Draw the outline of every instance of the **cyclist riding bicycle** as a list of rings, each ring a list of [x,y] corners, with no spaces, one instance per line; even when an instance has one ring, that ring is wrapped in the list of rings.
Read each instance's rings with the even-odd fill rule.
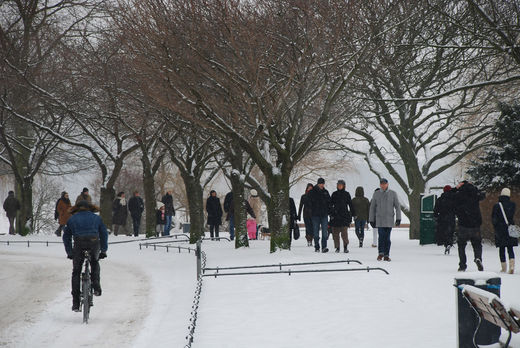
[[[68,258],[73,260],[72,285],[73,311],[79,311],[80,303],[80,275],[84,257],[84,251],[88,249],[90,256],[92,286],[95,296],[101,296],[100,275],[99,259],[105,259],[108,246],[108,235],[107,230],[99,215],[93,214],[100,210],[87,201],[81,201],[71,209],[72,215],[69,219],[62,238]],[[72,239],[74,239],[74,248],[72,245]]]

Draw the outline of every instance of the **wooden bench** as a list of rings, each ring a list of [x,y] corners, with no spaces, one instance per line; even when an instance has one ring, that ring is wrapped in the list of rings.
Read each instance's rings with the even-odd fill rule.
[[[503,304],[498,296],[492,293],[475,287],[470,285],[461,285],[459,288],[461,289],[463,295],[479,316],[479,324],[477,327],[474,338],[479,329],[481,320],[484,319],[508,331],[509,335],[504,347],[508,347],[511,340],[512,333],[516,333],[520,332],[520,309],[516,308],[511,308],[509,309]],[[479,347],[478,346],[474,340],[475,347]]]

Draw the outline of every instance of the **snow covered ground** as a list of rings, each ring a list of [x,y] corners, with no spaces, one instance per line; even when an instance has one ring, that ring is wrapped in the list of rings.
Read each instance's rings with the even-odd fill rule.
[[[251,276],[207,277],[204,281],[193,347],[456,347],[456,323],[455,290],[452,285],[458,261],[456,250],[447,257],[439,246],[418,246],[417,241],[408,241],[406,229],[394,229],[392,236],[392,262],[376,262],[376,249],[368,247],[358,248],[354,232],[348,231],[352,242],[350,254],[320,254],[307,247],[303,238],[295,242],[291,251],[269,254],[268,240],[252,241],[249,249],[235,250],[229,242],[203,242],[203,249],[207,255],[207,267],[353,259],[362,261],[364,266],[385,267],[391,275],[380,272],[361,272]],[[136,243],[110,245],[107,259],[101,261],[103,296],[96,298],[89,325],[82,325],[81,314],[71,312],[70,281],[71,263],[66,259],[62,244],[43,245],[5,244],[6,240],[25,240],[21,236],[0,236],[0,347],[184,347],[196,282],[196,266],[194,253],[147,249],[140,250]],[[520,274],[502,275],[502,299],[520,303]],[[491,246],[484,246],[484,265],[487,271],[499,271],[498,249]],[[359,266],[339,264],[324,266],[289,267],[291,269],[342,268]],[[32,236],[26,239],[60,241],[54,236]],[[520,348],[520,335],[515,335],[512,346]],[[111,241],[124,240],[129,237],[110,237]],[[469,271],[476,271],[475,264],[469,264]],[[469,257],[473,253],[468,245]]]

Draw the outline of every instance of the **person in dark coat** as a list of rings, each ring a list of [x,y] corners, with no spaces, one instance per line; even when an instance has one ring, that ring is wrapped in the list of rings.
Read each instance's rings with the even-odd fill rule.
[[[443,187],[443,193],[436,201],[434,209],[434,216],[436,223],[436,233],[435,237],[437,245],[443,245],[445,248],[445,254],[449,254],[450,249],[453,245],[453,239],[455,228],[456,219],[455,218],[454,193],[450,184]]]
[[[119,232],[119,228],[122,227],[126,231],[126,223],[128,212],[127,208],[127,204],[124,192],[119,192],[116,198],[113,202],[112,209],[112,223],[114,227],[114,235],[117,236]],[[128,237],[131,235],[127,233]]]
[[[16,234],[15,225],[15,221],[18,210],[20,210],[21,206],[19,201],[16,197],[15,199],[14,191],[9,191],[8,196],[5,200],[3,204],[3,208],[6,213],[7,217],[9,221],[9,234],[13,235]]]
[[[330,202],[330,225],[332,228],[332,232],[336,253],[340,253],[340,234],[343,241],[343,249],[344,253],[348,253],[348,246],[349,242],[348,235],[348,228],[351,224],[352,218],[356,213],[353,207],[351,197],[349,192],[344,189],[346,185],[344,180],[339,180],[337,183],[337,191],[333,192]]]
[[[72,206],[67,192],[63,191],[57,205],[56,209],[58,213],[58,218],[59,226],[55,233],[59,238],[62,232],[66,225],[68,220],[71,216],[70,210]]]
[[[305,194],[301,195],[299,206],[297,219],[301,222],[302,216],[302,209],[303,211],[303,218],[306,230],[306,238],[308,246],[312,246],[312,242],[314,237],[312,218],[312,214],[309,201],[309,193],[314,187],[312,183],[308,183],[306,189]]]
[[[311,211],[313,226],[314,244],[316,253],[320,251],[320,239],[319,232],[321,227],[322,234],[321,239],[321,251],[324,253],[328,252],[327,244],[328,234],[328,218],[330,206],[330,194],[325,188],[325,181],[323,178],[319,178],[316,185],[309,193],[309,200]]]
[[[482,242],[480,227],[482,223],[482,219],[479,202],[485,198],[484,194],[480,193],[476,187],[467,181],[460,182],[454,190],[454,199],[455,213],[458,219],[458,233],[457,240],[459,256],[459,271],[464,272],[467,268],[467,260],[465,250],[467,242],[470,241],[472,245],[474,253],[474,260],[479,271],[485,270],[482,263]]]
[[[73,303],[72,310],[78,312],[80,299],[80,275],[83,262],[83,253],[88,250],[90,254],[91,275],[92,281],[92,288],[95,296],[100,296],[102,292],[100,284],[100,274],[99,259],[106,258],[108,246],[108,234],[105,226],[100,217],[94,213],[100,210],[86,201],[81,201],[71,209],[73,214],[67,222],[62,238],[68,258],[73,260],[72,285],[72,291]],[[74,245],[71,244],[74,239]]]
[[[164,204],[165,208],[166,219],[166,223],[164,227],[164,235],[169,235],[172,227],[173,216],[175,216],[175,212],[173,200],[172,192],[170,189],[162,198],[161,202]]]
[[[140,196],[138,191],[134,191],[134,196],[129,199],[128,204],[128,209],[130,212],[132,219],[134,236],[138,238],[140,226],[142,214],[144,210],[144,201]]]
[[[352,205],[355,212],[355,216],[354,220],[356,237],[357,235],[359,242],[359,248],[363,247],[364,235],[364,229],[369,217],[370,201],[364,195],[364,190],[362,186],[358,186],[355,192],[355,196],[352,200]]]
[[[234,204],[233,193],[229,192],[226,196],[224,202],[224,210],[227,214],[226,221],[229,221],[230,235],[230,240],[234,240],[235,235],[234,230],[235,232],[234,225],[235,224],[234,217],[234,208],[235,210]],[[256,219],[256,216],[251,206],[247,200],[244,200],[244,207],[246,211],[252,218]]]
[[[80,201],[86,200],[89,204],[92,204],[92,199],[90,195],[89,194],[89,189],[86,187],[84,187],[82,191],[77,197],[75,203],[76,206]]]
[[[515,257],[513,247],[518,246],[518,238],[509,237],[508,229],[509,225],[514,225],[514,217],[516,208],[516,204],[510,200],[511,191],[507,188],[504,188],[501,192],[497,203],[493,206],[492,215],[492,222],[495,232],[495,244],[499,249],[499,256],[501,263],[501,272],[506,272],[507,268],[505,252],[507,248],[509,259],[509,273],[513,275],[515,266]],[[504,217],[504,213],[507,219],[507,223]]]
[[[299,227],[297,224],[297,212],[295,203],[294,199],[290,197],[289,199],[290,215],[290,224],[289,228],[290,240],[299,238]]]
[[[208,216],[207,224],[209,225],[210,229],[210,238],[213,239],[214,237],[219,238],[219,227],[222,223],[222,217],[223,213],[221,205],[220,200],[217,196],[216,191],[212,190],[207,200],[206,205],[206,209]]]

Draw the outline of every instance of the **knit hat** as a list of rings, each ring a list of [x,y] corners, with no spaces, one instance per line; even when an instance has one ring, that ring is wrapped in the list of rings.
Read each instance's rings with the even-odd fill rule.
[[[317,182],[317,184],[325,184],[325,182],[324,178],[319,178]]]
[[[255,197],[259,195],[258,194],[257,190],[253,189],[251,189],[250,192],[251,196]]]
[[[501,196],[505,196],[510,197],[511,193],[510,189],[508,188],[503,188],[501,192]]]
[[[89,192],[89,189],[86,187],[84,187],[82,191],[82,193]]]
[[[344,180],[338,180],[337,185],[341,185],[346,186],[346,184]]]
[[[452,187],[449,185],[445,185],[443,189],[443,192],[447,192],[451,191]]]
[[[388,180],[385,178],[381,178],[380,181],[380,183],[388,183]]]

